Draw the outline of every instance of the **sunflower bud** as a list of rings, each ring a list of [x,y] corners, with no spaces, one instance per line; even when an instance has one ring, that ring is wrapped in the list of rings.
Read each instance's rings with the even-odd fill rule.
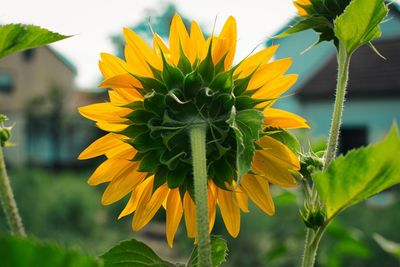
[[[4,124],[5,121],[8,120],[7,116],[0,114],[0,146],[3,147],[7,145],[9,140],[11,137],[11,133],[12,127],[5,127]]]
[[[310,152],[306,154],[300,155],[301,158],[300,162],[301,164],[301,168],[299,172],[306,178],[310,178],[312,173],[323,170],[322,169],[324,163],[322,158],[317,155],[316,153]]]
[[[326,215],[325,211],[322,206],[323,205],[319,205],[316,207],[310,207],[306,204],[303,210],[300,210],[300,214],[306,226],[306,227],[310,228],[315,229],[321,226],[325,223],[326,219]]]

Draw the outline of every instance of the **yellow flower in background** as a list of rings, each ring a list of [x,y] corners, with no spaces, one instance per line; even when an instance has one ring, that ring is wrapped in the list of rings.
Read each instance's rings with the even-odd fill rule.
[[[270,62],[278,46],[272,46],[246,58],[232,68],[236,47],[236,22],[233,17],[229,17],[219,35],[205,38],[197,23],[192,21],[189,34],[179,15],[175,15],[171,23],[169,46],[155,33],[153,48],[149,47],[137,34],[128,29],[123,29],[126,41],[125,60],[103,53],[99,65],[104,78],[99,87],[109,88],[110,102],[94,104],[78,109],[83,116],[94,121],[99,128],[109,133],[94,142],[80,154],[79,159],[87,159],[105,155],[106,159],[89,178],[89,185],[108,184],[101,201],[105,205],[113,204],[130,194],[129,200],[118,218],[133,214],[132,229],[137,231],[144,227],[162,206],[166,211],[166,233],[168,244],[172,246],[174,237],[183,216],[189,238],[196,238],[196,212],[193,191],[192,162],[187,128],[199,119],[207,121],[207,154],[209,229],[212,231],[218,206],[228,232],[235,238],[240,231],[240,212],[249,212],[248,201],[252,201],[267,214],[273,215],[275,210],[269,187],[270,183],[284,187],[295,187],[296,183],[291,173],[301,168],[296,154],[272,135],[281,129],[308,128],[306,121],[297,115],[271,107],[275,101],[295,83],[297,75],[285,73],[293,62],[288,58]],[[236,161],[237,149],[235,133],[228,123],[232,115],[232,109],[240,115],[254,109],[264,117],[260,122],[261,137],[250,144],[256,148],[253,159],[252,170],[242,177],[238,185]]]
[[[309,0],[296,0],[298,1],[294,1],[294,4],[297,9],[300,16],[307,16],[307,11],[302,7],[305,6],[309,6],[311,5],[311,1]]]

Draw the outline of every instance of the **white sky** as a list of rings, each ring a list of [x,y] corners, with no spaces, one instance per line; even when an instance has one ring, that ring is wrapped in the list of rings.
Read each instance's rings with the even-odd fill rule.
[[[14,0],[12,1],[3,1],[0,16],[0,23],[32,23],[66,35],[77,35],[73,37],[51,45],[65,55],[78,68],[77,85],[82,88],[96,88],[100,75],[97,65],[100,52],[115,53],[110,36],[120,32],[124,26],[130,26],[143,19],[145,8],[156,8],[161,3],[165,3],[165,0],[70,0],[66,1],[44,0]],[[216,26],[217,34],[227,16],[232,15],[236,17],[238,26],[238,49],[237,56],[242,57],[247,54],[255,47],[287,22],[296,11],[292,4],[292,0],[171,0],[182,14],[199,22],[205,30],[210,33],[216,16],[218,17]]]

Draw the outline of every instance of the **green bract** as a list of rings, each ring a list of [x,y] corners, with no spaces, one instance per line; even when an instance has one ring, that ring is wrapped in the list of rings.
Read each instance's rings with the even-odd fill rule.
[[[233,75],[235,68],[224,71],[224,57],[216,64],[211,59],[211,44],[208,53],[204,60],[192,65],[182,51],[177,67],[169,64],[163,55],[163,71],[152,69],[155,78],[134,76],[143,84],[144,101],[131,102],[127,107],[134,110],[126,116],[133,124],[120,133],[130,138],[128,142],[138,151],[132,161],[140,161],[139,171],[154,174],[154,190],[166,182],[169,188],[180,188],[182,194],[187,190],[193,198],[193,185],[192,162],[188,129],[198,124],[205,124],[207,128],[207,140],[206,144],[208,175],[219,187],[226,188],[226,183],[231,184],[235,176],[239,178],[251,169],[251,162],[256,148],[254,143],[259,137],[264,116],[261,110],[254,108],[259,104],[268,100],[251,99],[252,92],[245,92],[252,75],[242,79],[238,79]]]

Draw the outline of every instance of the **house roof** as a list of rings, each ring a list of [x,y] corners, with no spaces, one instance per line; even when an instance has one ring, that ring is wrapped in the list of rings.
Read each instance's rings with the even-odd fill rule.
[[[66,57],[55,49],[48,45],[44,47],[46,48],[59,60],[69,69],[75,74],[77,74],[77,69],[75,65]]]
[[[353,56],[351,60],[348,98],[365,98],[400,97],[400,38],[377,41],[374,44],[379,52],[387,58],[386,60],[381,58],[367,46],[361,47]],[[300,101],[330,99],[334,97],[334,90],[336,86],[337,60],[335,56],[332,56],[323,67],[304,84],[296,94]]]

